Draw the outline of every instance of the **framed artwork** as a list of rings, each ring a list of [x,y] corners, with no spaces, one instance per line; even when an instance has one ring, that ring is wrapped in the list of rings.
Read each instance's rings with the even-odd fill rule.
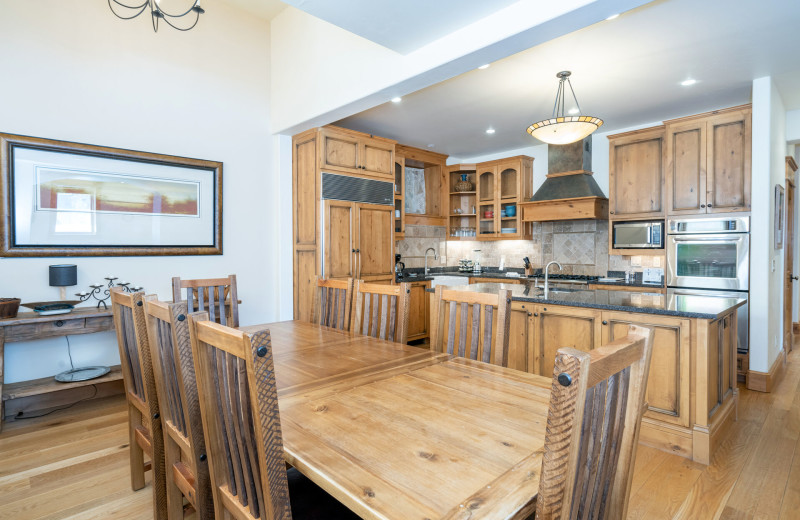
[[[774,198],[775,198],[774,205],[775,212],[774,217],[774,249],[783,249],[784,233],[784,187],[776,184]]]
[[[0,223],[0,256],[15,257],[79,256],[194,255],[222,255],[222,163],[135,151],[0,133],[0,194],[3,219]]]

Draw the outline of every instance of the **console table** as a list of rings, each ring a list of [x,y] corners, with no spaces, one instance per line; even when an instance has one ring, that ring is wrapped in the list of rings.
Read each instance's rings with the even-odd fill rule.
[[[5,401],[30,396],[37,395],[123,379],[119,364],[111,368],[111,372],[102,377],[82,382],[62,383],[56,382],[52,376],[33,380],[14,383],[3,386],[4,362],[4,347],[6,342],[26,341],[79,334],[84,334],[114,330],[112,311],[93,308],[78,308],[67,314],[41,316],[34,312],[19,313],[15,318],[0,319],[0,393],[3,397],[0,401],[0,432],[3,425]]]

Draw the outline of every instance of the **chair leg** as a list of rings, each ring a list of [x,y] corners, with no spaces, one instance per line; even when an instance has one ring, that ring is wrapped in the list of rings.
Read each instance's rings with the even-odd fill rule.
[[[165,455],[163,431],[160,419],[154,418],[150,425],[150,431],[152,446],[152,454],[151,458],[152,466],[153,499],[154,516],[154,520],[168,520],[167,487],[167,473],[165,465]]]
[[[137,441],[135,436],[136,428],[142,424],[142,414],[137,408],[129,403],[128,409],[129,415],[129,447],[131,478],[131,486],[134,491],[142,489],[145,485],[145,474],[144,452]]]
[[[180,460],[180,447],[167,435],[165,441],[166,483],[167,515],[169,520],[181,519],[184,517],[183,500],[183,494],[176,484],[174,474],[174,464]]]

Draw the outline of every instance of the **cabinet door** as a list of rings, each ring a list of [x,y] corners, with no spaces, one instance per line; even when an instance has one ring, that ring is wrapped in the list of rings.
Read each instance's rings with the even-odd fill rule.
[[[710,117],[707,121],[707,191],[707,204],[708,212],[750,211],[751,201],[751,113],[748,109],[736,112]]]
[[[430,287],[430,282],[415,282],[411,284],[411,292],[409,296],[409,312],[408,335],[408,340],[415,340],[428,337],[429,311],[429,297],[425,290]]]
[[[522,224],[518,204],[520,199],[522,174],[520,160],[505,163],[502,163],[497,166],[497,203],[496,208],[500,237],[508,239],[519,238],[522,236]],[[513,206],[515,209],[514,216],[502,216],[505,208]]]
[[[690,323],[687,319],[614,312],[603,312],[603,344],[607,344],[615,340],[626,336],[630,325],[639,325],[653,328],[655,332],[653,350],[646,394],[646,400],[649,406],[646,416],[681,426],[689,426],[690,416]]]
[[[509,349],[508,366],[515,369],[533,373],[534,369],[534,357],[533,353],[534,347],[534,325],[535,323],[533,315],[534,304],[530,303],[516,302],[512,302],[511,307],[511,313],[509,333]]]
[[[617,138],[610,139],[609,210],[612,219],[650,217],[664,216],[664,129],[660,128]]]
[[[351,173],[364,173],[360,166],[360,159],[359,155],[361,144],[359,139],[346,133],[341,133],[330,129],[326,129],[321,132],[322,160],[322,168],[343,171]]]
[[[358,265],[357,270],[357,277],[364,279],[370,279],[370,277],[392,276],[394,263],[394,246],[393,241],[394,211],[393,206],[366,204],[355,204],[357,235],[356,244]]]
[[[485,167],[479,164],[477,171],[477,188],[476,186],[477,201],[478,239],[483,238],[493,238],[497,236],[499,232],[498,223],[499,217],[499,213],[496,202],[498,197],[497,190],[497,169],[495,166]],[[491,212],[491,216],[487,216],[487,212]]]
[[[534,309],[534,316],[536,323],[534,329],[534,357],[535,372],[543,376],[552,377],[553,368],[557,351],[562,348],[569,347],[588,352],[601,344],[601,312],[597,310],[545,305],[537,305]]]
[[[667,215],[695,214],[706,214],[707,193],[706,176],[706,121],[694,121],[681,124],[669,125],[666,130],[667,150]]]
[[[394,174],[394,145],[390,143],[386,143],[380,140],[367,138],[361,140],[361,172],[390,177]]]
[[[355,249],[355,204],[349,202],[326,200],[324,204],[324,227],[325,233],[324,256],[324,278],[347,278],[356,276],[354,247]]]

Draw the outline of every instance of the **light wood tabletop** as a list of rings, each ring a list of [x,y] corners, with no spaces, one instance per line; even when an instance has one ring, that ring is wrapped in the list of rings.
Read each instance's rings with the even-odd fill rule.
[[[428,350],[349,333],[300,321],[290,321],[240,328],[249,332],[268,327],[271,333],[286,460],[365,519],[508,518],[529,510],[538,491],[551,380],[543,377],[432,352]]]

